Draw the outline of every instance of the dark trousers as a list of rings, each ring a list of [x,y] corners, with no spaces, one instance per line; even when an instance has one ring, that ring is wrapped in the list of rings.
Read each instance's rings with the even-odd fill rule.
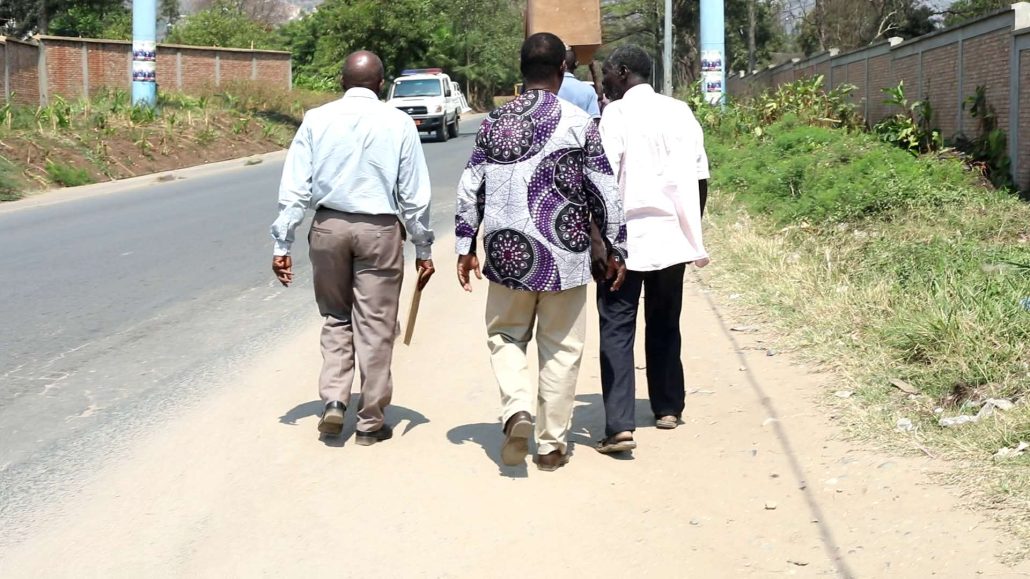
[[[661,270],[644,272],[627,271],[625,282],[618,291],[611,292],[608,282],[598,286],[597,299],[600,322],[601,381],[606,415],[606,437],[621,432],[635,430],[635,405],[634,348],[638,305],[642,288],[644,296],[646,374],[651,408],[656,417],[667,416],[681,417],[685,404],[685,388],[681,354],[680,318],[685,264],[679,264]]]

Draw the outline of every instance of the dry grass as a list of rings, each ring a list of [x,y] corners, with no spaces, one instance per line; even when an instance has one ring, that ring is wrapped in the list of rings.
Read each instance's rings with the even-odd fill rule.
[[[855,266],[868,260],[871,237],[899,249],[912,240],[924,237],[941,225],[918,218],[840,225],[831,233],[804,226],[777,227],[768,216],[751,216],[727,190],[714,191],[705,239],[719,262],[703,271],[705,281],[725,296],[734,294],[734,304],[760,319],[782,337],[783,347],[792,348],[813,363],[833,372],[837,379],[832,391],[825,392],[827,403],[845,407],[849,434],[906,452],[921,453],[953,461],[940,479],[963,489],[969,507],[989,512],[1020,538],[1024,548],[1009,554],[1013,559],[1030,557],[1030,455],[998,462],[991,459],[998,449],[1030,440],[1030,404],[1026,404],[1026,372],[1006,374],[1003,383],[984,384],[961,394],[966,398],[949,403],[934,392],[909,396],[888,384],[891,378],[901,377],[927,387],[911,377],[943,378],[932,371],[915,372],[895,343],[884,338],[890,325],[906,318],[905,305],[939,299],[926,293],[899,296],[896,278],[857,270]],[[948,416],[960,413],[961,402],[991,396],[1017,396],[1021,401],[1014,409],[962,428],[944,429],[936,424],[942,410]],[[959,368],[976,366],[981,348],[1006,349],[1006,345],[968,343],[986,332],[977,330],[975,318],[959,322],[949,356],[962,358]],[[1026,219],[1030,211],[1023,210],[993,216],[999,238],[1007,238],[1013,229],[1010,219]],[[897,432],[895,424],[904,417],[916,425],[913,432]],[[841,390],[855,393],[844,401],[833,394]],[[932,368],[937,361],[930,359],[916,365]],[[1030,312],[1020,323],[1030,325]],[[932,340],[940,336],[926,335],[921,339]]]

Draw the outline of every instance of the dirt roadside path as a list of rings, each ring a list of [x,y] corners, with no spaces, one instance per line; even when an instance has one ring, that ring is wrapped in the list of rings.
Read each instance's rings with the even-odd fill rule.
[[[754,334],[735,334],[698,284],[687,283],[683,321],[688,390],[687,424],[672,432],[656,431],[649,421],[642,371],[638,397],[639,447],[631,461],[603,457],[589,447],[604,429],[598,380],[596,315],[592,312],[574,422],[572,463],[555,473],[499,466],[498,397],[487,358],[483,320],[485,281],[465,296],[452,279],[447,239],[438,251],[442,269],[425,296],[413,346],[398,346],[394,367],[396,393],[388,421],[397,428],[393,441],[367,448],[353,444],[352,407],[344,442],[320,443],[314,430],[320,408],[314,387],[319,365],[317,321],[300,336],[286,336],[273,354],[255,361],[239,379],[213,389],[212,397],[145,439],[82,488],[78,496],[55,507],[23,541],[0,554],[1,577],[313,577],[523,577],[722,577],[755,576],[957,577],[1026,575],[1029,567],[1007,568],[996,561],[1011,541],[982,518],[961,508],[962,498],[929,482],[927,472],[944,467],[927,459],[882,455],[845,442],[819,402],[827,386],[785,355],[768,356]]]

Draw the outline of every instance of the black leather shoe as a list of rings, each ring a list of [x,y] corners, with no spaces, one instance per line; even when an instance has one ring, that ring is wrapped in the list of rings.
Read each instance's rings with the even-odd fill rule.
[[[376,430],[369,432],[357,431],[355,441],[358,445],[369,446],[392,438],[392,428],[385,424]]]
[[[333,401],[326,404],[324,411],[318,425],[318,431],[321,433],[334,436],[339,435],[342,431],[346,407],[341,401]]]
[[[501,450],[502,463],[508,466],[516,466],[524,463],[529,448],[528,442],[533,433],[533,426],[530,414],[521,410],[510,417],[504,427],[505,438]]]

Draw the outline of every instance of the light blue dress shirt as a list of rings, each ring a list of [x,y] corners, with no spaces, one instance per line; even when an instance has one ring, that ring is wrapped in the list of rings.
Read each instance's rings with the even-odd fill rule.
[[[577,79],[572,73],[566,72],[564,75],[563,81],[558,93],[559,97],[575,105],[588,113],[592,118],[596,119],[601,117],[600,111],[595,90],[589,85]]]
[[[409,115],[380,101],[375,93],[365,88],[351,88],[342,98],[307,112],[287,154],[279,190],[279,215],[271,227],[275,255],[288,255],[298,226],[308,208],[324,207],[342,212],[375,215],[397,215],[403,223],[420,259],[430,259],[434,236],[430,223],[431,190],[428,170],[417,129]]]

